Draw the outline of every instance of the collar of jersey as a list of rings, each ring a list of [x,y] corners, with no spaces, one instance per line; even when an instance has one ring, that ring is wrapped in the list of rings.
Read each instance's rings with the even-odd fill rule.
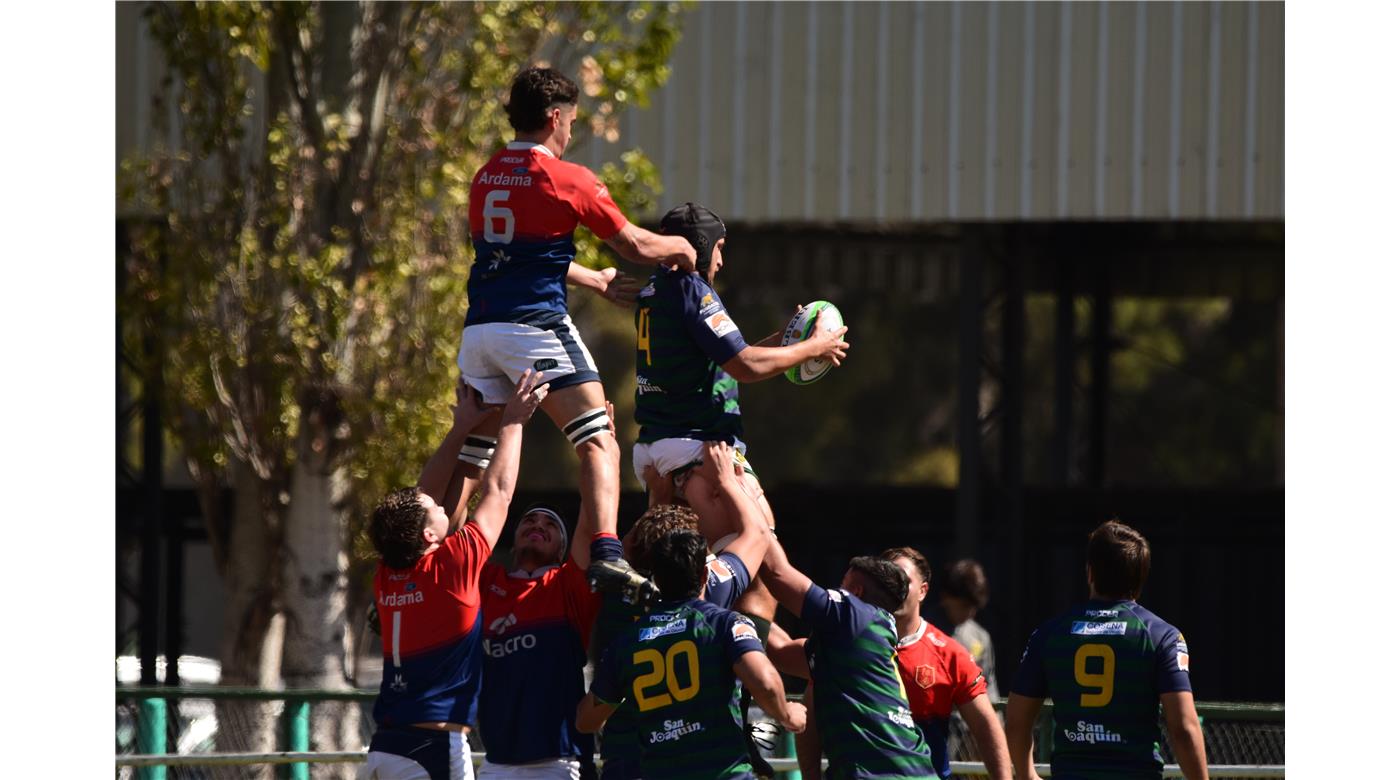
[[[527,571],[523,569],[518,569],[508,572],[508,576],[512,578],[525,579],[534,579],[542,576],[549,571],[559,567],[556,565],[548,565],[532,571]]]
[[[924,635],[926,628],[926,621],[920,616],[920,621],[916,631],[909,635],[900,638],[897,644],[898,647],[904,647],[912,644],[920,639]]]
[[[554,155],[546,146],[537,143],[522,141],[513,141],[506,144],[506,149],[515,151],[536,149],[550,157],[554,157]]]

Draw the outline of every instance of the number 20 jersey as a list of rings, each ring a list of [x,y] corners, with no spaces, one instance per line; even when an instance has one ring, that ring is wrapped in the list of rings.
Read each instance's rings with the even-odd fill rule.
[[[469,220],[475,255],[468,282],[468,310],[465,325],[499,322],[534,324],[541,317],[567,314],[565,284],[568,267],[576,253],[572,235],[581,222],[603,241],[615,235],[628,223],[605,187],[587,167],[557,159],[544,145],[513,141],[493,156],[475,175],[470,189]]]
[[[1159,706],[1161,693],[1190,691],[1188,650],[1182,633],[1134,601],[1090,601],[1042,625],[1030,637],[1012,687],[1013,693],[1037,699],[1050,698],[1054,703],[1052,773],[1057,780],[1131,780],[1161,777],[1163,761],[1160,751]]]
[[[739,684],[732,667],[747,652],[764,652],[753,623],[746,617],[697,599],[661,605],[626,630],[603,654],[591,691],[601,701],[615,705],[632,698],[636,707],[642,778],[711,780],[752,777],[739,707]]]

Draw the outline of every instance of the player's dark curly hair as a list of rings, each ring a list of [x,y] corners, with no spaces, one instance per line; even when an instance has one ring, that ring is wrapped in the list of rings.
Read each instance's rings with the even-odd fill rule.
[[[551,106],[562,103],[578,104],[579,87],[560,71],[547,67],[532,67],[521,72],[515,77],[506,110],[511,126],[518,132],[527,133],[543,129],[547,120],[546,113]]]
[[[652,577],[665,600],[672,601],[699,597],[704,581],[708,548],[703,536],[693,530],[673,530],[662,536],[651,549],[652,559],[655,565]]]
[[[375,508],[369,526],[369,534],[372,544],[387,566],[398,569],[409,568],[415,564],[428,545],[422,534],[428,520],[427,510],[419,500],[420,490],[416,487],[408,487],[393,491],[385,496]]]
[[[627,555],[628,560],[637,571],[649,575],[654,571],[653,560],[653,553],[657,543],[663,536],[674,531],[683,530],[699,533],[698,515],[689,507],[672,504],[662,504],[650,508],[637,522],[624,541],[628,544]]]
[[[902,605],[908,593],[909,579],[903,570],[895,564],[883,559],[871,556],[858,556],[850,560],[849,569],[859,572],[864,578],[867,585],[860,599],[893,613]]]
[[[1103,523],[1090,534],[1088,540],[1087,558],[1095,590],[1098,595],[1106,599],[1136,599],[1144,586],[1150,569],[1150,547],[1147,541],[1139,532],[1115,519]]]
[[[971,559],[961,559],[950,564],[945,568],[939,592],[959,599],[979,609],[985,608],[989,597],[989,589],[986,575],[978,562]]]
[[[931,567],[926,557],[914,548],[903,546],[888,549],[882,552],[879,557],[894,564],[898,558],[904,558],[911,561],[925,583],[931,582]]]

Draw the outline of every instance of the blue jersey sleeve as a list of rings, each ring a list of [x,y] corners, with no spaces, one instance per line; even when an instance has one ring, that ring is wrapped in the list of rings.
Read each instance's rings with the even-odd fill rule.
[[[858,623],[865,622],[857,620],[855,605],[847,593],[841,590],[828,590],[820,587],[813,583],[804,597],[801,618],[814,632],[828,637],[847,638],[855,636]]]
[[[738,613],[730,612],[725,617],[720,632],[720,640],[726,649],[726,656],[731,665],[737,662],[742,655],[749,652],[765,652],[759,639],[755,625],[751,619]]]
[[[680,284],[683,318],[687,331],[709,359],[721,366],[743,350],[747,345],[737,325],[728,314],[717,293],[694,274],[682,278]]]
[[[620,704],[625,697],[625,682],[621,680],[616,661],[617,653],[617,643],[604,650],[596,669],[590,691],[599,701],[613,705]]]
[[[1183,634],[1174,627],[1167,624],[1155,639],[1157,643],[1156,667],[1157,671],[1155,683],[1158,693],[1179,692],[1183,691],[1188,692],[1192,690],[1189,678],[1189,653]]]
[[[1044,699],[1048,694],[1048,685],[1045,673],[1042,649],[1044,632],[1038,628],[1029,638],[1011,687],[1011,692],[1024,696],[1037,699]]]
[[[741,559],[736,555],[726,552],[722,552],[707,563],[706,575],[707,579],[704,600],[726,609],[732,609],[733,605],[749,586],[752,577]]]

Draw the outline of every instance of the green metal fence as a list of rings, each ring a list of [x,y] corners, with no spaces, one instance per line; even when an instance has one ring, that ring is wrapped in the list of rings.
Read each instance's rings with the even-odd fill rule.
[[[262,767],[262,775],[309,780],[311,764],[324,765],[318,773],[332,772],[331,766],[340,765],[343,776],[352,777],[373,732],[371,709],[377,690],[273,690],[224,687],[119,687],[116,691],[116,764],[118,776],[135,780],[177,780],[249,777],[248,767]],[[1197,703],[1213,778],[1284,777],[1284,708],[1282,704]],[[350,720],[358,720],[359,750],[332,752],[310,751],[310,725],[316,707],[350,708]],[[215,737],[221,728],[238,732],[252,730],[250,722],[240,722],[236,705],[259,709],[258,717],[277,723],[271,748],[261,751],[215,751]],[[951,729],[951,755],[955,777],[986,777],[974,744],[958,720]],[[775,749],[772,765],[788,778],[798,778],[789,734]],[[1037,739],[1037,762],[1048,762],[1052,706],[1047,704],[1042,710]],[[1179,777],[1165,739],[1161,741],[1169,765],[1166,777]],[[481,745],[473,742],[474,756],[479,763]],[[1047,765],[1040,773],[1049,776]]]

